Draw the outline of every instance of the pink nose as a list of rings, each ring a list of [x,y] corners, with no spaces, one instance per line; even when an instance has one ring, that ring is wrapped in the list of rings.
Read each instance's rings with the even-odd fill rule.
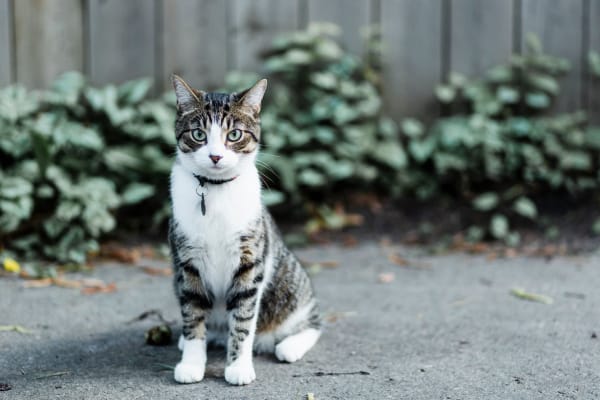
[[[218,155],[209,155],[209,157],[215,165],[216,164],[218,163],[221,158],[222,160],[222,156]]]

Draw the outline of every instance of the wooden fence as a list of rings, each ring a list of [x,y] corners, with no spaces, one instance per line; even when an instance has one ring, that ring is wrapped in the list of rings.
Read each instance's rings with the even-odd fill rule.
[[[556,108],[562,110],[588,109],[596,121],[600,121],[600,80],[590,77],[586,60],[589,49],[600,50],[600,0],[0,0],[0,85],[18,81],[30,87],[44,87],[58,74],[67,70],[82,70],[96,83],[120,82],[134,77],[151,76],[156,79],[158,92],[166,87],[171,72],[180,73],[195,86],[210,89],[222,84],[226,71],[234,69],[259,70],[259,51],[267,46],[277,33],[302,28],[312,21],[332,21],[344,29],[343,44],[359,54],[363,49],[359,33],[360,27],[373,23],[381,24],[385,47],[386,105],[397,119],[410,115],[432,117],[439,112],[432,95],[434,86],[445,79],[451,70],[471,75],[479,74],[491,65],[503,61],[513,52],[521,52],[526,32],[536,32],[549,52],[569,58],[573,70],[563,82],[564,90]]]

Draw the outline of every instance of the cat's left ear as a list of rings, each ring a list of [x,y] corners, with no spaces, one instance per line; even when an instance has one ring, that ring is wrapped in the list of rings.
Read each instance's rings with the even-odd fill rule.
[[[267,87],[267,79],[260,79],[255,85],[243,92],[239,94],[239,98],[238,103],[241,106],[250,108],[254,113],[259,114],[261,107],[261,103]]]

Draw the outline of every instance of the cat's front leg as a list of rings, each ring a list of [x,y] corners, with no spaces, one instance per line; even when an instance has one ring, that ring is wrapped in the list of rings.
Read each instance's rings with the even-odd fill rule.
[[[232,289],[228,295],[227,304],[229,327],[229,334],[227,346],[227,365],[225,369],[225,378],[228,383],[236,385],[243,385],[251,383],[256,377],[253,365],[252,355],[256,326],[258,295],[258,288],[256,284],[240,287]]]
[[[183,339],[180,343],[182,352],[182,357],[180,362],[176,366],[174,372],[174,378],[177,382],[184,383],[192,383],[201,381],[204,376],[206,362],[207,358],[206,353],[206,328],[205,323],[213,304],[210,294],[198,290],[197,284],[194,291],[190,287],[184,284],[179,292],[179,299],[183,320]],[[190,268],[186,268],[181,272],[185,276],[191,273],[191,277],[187,277],[188,281],[192,279],[198,279],[195,270],[190,270]]]

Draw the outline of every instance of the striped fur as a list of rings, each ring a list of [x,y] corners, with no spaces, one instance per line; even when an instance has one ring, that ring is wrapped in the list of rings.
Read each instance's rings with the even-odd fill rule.
[[[176,125],[177,157],[171,176],[171,193],[173,213],[169,231],[169,240],[174,267],[174,288],[180,305],[183,322],[181,345],[182,359],[175,369],[175,380],[184,383],[197,382],[203,378],[207,342],[227,345],[225,379],[232,384],[248,384],[255,378],[252,360],[252,350],[273,352],[282,361],[293,362],[300,358],[318,340],[321,324],[318,309],[309,278],[297,259],[286,247],[269,213],[260,203],[260,180],[254,163],[260,139],[260,104],[267,82],[262,80],[243,94],[218,94],[195,91],[175,76],[174,83],[178,100],[178,116]],[[200,175],[213,180],[236,178],[224,184],[207,184],[202,193],[206,198],[206,215],[199,211],[198,182],[193,175]],[[231,129],[242,129],[243,136],[233,143],[226,142]],[[192,137],[193,129],[202,129],[206,140],[198,141],[198,132]],[[209,156],[221,157],[217,164]]]

